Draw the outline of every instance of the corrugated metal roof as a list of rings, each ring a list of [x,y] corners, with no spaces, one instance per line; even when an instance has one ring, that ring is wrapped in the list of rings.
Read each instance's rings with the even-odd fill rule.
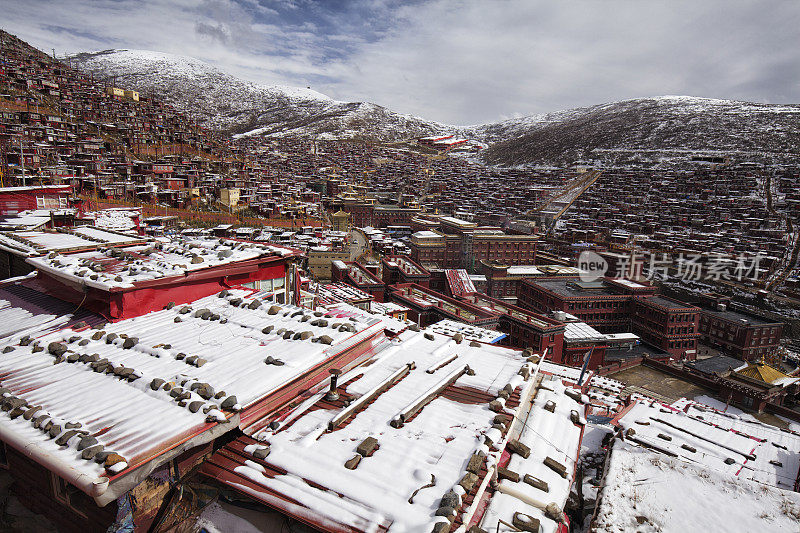
[[[533,391],[535,366],[526,362],[520,351],[489,345],[477,345],[424,331],[401,333],[373,358],[339,377],[338,399],[325,398],[325,390],[311,396],[291,410],[280,412],[273,419],[276,424],[255,435],[256,440],[241,438],[219,451],[200,472],[324,531],[373,531],[386,529],[402,531],[429,531],[437,518],[433,516],[444,495],[461,482],[470,459],[478,451],[489,454],[491,442],[497,459],[504,446],[504,431],[494,424],[495,414],[488,406],[506,386],[512,393],[508,400],[501,400],[510,415],[516,412],[523,396]],[[472,501],[481,482],[469,474],[469,490],[463,501]],[[479,459],[472,468],[486,476],[486,463]]]
[[[157,243],[152,246],[132,246],[101,251],[97,250],[66,255],[56,254],[26,259],[32,266],[59,279],[104,290],[115,288],[130,288],[139,282],[184,275],[191,272],[222,266],[229,266],[246,261],[262,258],[296,255],[296,251],[281,247],[248,243],[224,239],[196,238],[181,237],[166,243]]]
[[[38,331],[43,332],[70,326],[83,321],[90,326],[106,322],[104,318],[80,307],[49,296],[18,283],[0,285],[0,340],[15,334],[22,334],[29,331]]]
[[[29,341],[19,332],[7,335],[0,346],[0,385],[26,405],[41,407],[34,418],[26,419],[13,410],[0,413],[0,435],[6,441],[18,444],[37,461],[57,464],[82,479],[95,480],[106,473],[102,465],[83,459],[77,449],[82,435],[66,435],[68,423],[77,425],[106,449],[124,457],[124,464],[108,470],[106,476],[119,476],[189,439],[214,430],[221,421],[224,432],[237,426],[224,423],[239,409],[246,409],[301,378],[326,361],[381,332],[380,319],[343,319],[294,307],[263,303],[257,308],[249,290],[235,290],[195,301],[192,305],[178,306],[94,329],[46,329]],[[49,435],[31,424],[45,412],[58,430]],[[22,310],[32,317],[41,316],[10,305],[5,312]],[[87,486],[74,483],[87,492]]]

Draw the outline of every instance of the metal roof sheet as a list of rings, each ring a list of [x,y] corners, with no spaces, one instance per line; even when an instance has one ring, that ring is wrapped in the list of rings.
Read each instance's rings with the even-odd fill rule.
[[[238,409],[247,409],[339,354],[349,350],[381,331],[380,320],[361,317],[341,320],[334,314],[318,316],[296,307],[265,303],[256,309],[250,290],[233,290],[229,293],[103,326],[102,330],[47,329],[27,340],[21,331],[4,337],[0,349],[10,349],[0,357],[0,383],[7,393],[41,408],[37,416],[47,413],[59,430],[51,436],[32,425],[32,421],[5,410],[0,416],[0,437],[33,455],[33,459],[71,473],[68,480],[90,494],[93,482],[104,476],[119,477],[185,441],[215,429],[222,422],[224,431],[231,429],[225,422]],[[124,464],[108,471],[94,461],[82,459],[77,449],[81,434],[60,443],[69,422],[124,458]]]

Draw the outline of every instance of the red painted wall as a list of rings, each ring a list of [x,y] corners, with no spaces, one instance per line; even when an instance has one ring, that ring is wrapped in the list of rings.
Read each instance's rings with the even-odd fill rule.
[[[41,271],[36,279],[36,288],[65,301],[73,302],[102,315],[112,321],[116,321],[131,318],[162,309],[170,302],[178,304],[188,303],[217,293],[224,289],[258,280],[274,279],[285,275],[285,263],[278,263],[260,268],[254,267],[253,271],[247,273],[227,276],[224,269],[220,269],[219,275],[202,279],[197,279],[190,276],[179,278],[170,283],[152,286],[146,286],[118,292],[109,292],[89,287],[87,295]]]

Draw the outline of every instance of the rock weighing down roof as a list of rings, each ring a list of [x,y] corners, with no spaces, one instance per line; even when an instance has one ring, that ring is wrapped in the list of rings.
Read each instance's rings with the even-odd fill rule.
[[[7,232],[0,234],[0,249],[27,256],[36,256],[53,252],[93,249],[103,246],[113,246],[133,244],[144,242],[143,238],[136,236],[123,234],[113,231],[89,227],[81,227],[70,231],[27,231]]]
[[[118,249],[114,248],[66,255],[52,253],[42,257],[31,258],[26,260],[36,268],[55,277],[105,290],[116,288],[131,288],[137,282],[183,275],[190,272],[266,256],[289,255],[296,252],[287,248],[271,245],[262,245],[223,239],[181,237],[167,243],[158,242],[148,246],[135,246]]]
[[[541,521],[543,533],[555,533],[559,523],[520,498],[521,494],[552,504],[547,514],[561,520],[582,432],[583,407],[565,394],[564,386],[554,380],[539,388],[536,363],[526,361],[523,352],[420,331],[405,331],[367,363],[340,376],[335,398],[322,391],[276,417],[255,438],[243,437],[223,448],[203,467],[203,473],[324,531],[446,531],[445,524],[460,532],[482,520],[493,531],[499,517],[512,523],[517,512]],[[521,479],[502,481],[489,512],[478,506],[482,494],[495,491],[488,486],[500,467],[515,468]],[[509,464],[503,452],[508,446],[517,452]],[[530,398],[540,392],[529,414]]]
[[[38,337],[13,335],[0,344],[0,385],[3,397],[0,430],[3,440],[51,469],[104,504],[130,488],[125,476],[141,465],[143,469],[156,466],[152,459],[165,451],[208,441],[234,427],[239,412],[320,364],[380,328],[380,321],[355,318],[342,320],[290,306],[263,303],[249,296],[252,291],[234,290],[194,302],[92,329],[67,329],[50,332]],[[27,318],[35,328],[38,324],[35,316]]]
[[[501,332],[447,319],[443,319],[433,324],[428,327],[429,330],[440,334],[452,337],[454,334],[459,333],[469,340],[474,340],[487,343],[496,343],[507,336]]]

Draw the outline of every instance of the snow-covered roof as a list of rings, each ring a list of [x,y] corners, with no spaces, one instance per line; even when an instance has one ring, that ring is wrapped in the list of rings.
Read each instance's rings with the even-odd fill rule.
[[[49,216],[25,214],[20,213],[19,215],[4,218],[0,223],[0,227],[5,228],[35,230],[41,228],[51,221],[51,217]]]
[[[277,427],[254,435],[257,440],[240,438],[213,457],[202,471],[284,512],[322,526],[326,530],[371,531],[390,526],[393,531],[430,531],[434,523],[447,518],[434,515],[445,497],[460,502],[463,495],[485,489],[488,479],[478,477],[485,462],[497,464],[509,434],[504,425],[495,425],[496,412],[490,409],[490,402],[501,412],[513,416],[534,390],[536,367],[515,350],[454,340],[434,333],[406,331],[390,342],[366,364],[339,376],[339,400],[326,399],[324,390],[277,418]],[[512,391],[508,400],[495,400],[503,389]],[[509,423],[511,432],[519,432],[521,424]]]
[[[34,186],[26,186],[4,187],[0,187],[0,193],[23,192],[47,190],[57,192],[71,192],[71,185],[36,185]]]
[[[1,235],[4,241],[13,240],[20,244],[28,247],[37,253],[46,253],[53,250],[64,250],[78,248],[93,248],[97,246],[98,242],[86,238],[79,235],[63,232],[25,231],[19,231],[12,234]]]
[[[371,321],[376,319],[380,320],[382,328],[387,332],[393,334],[399,333],[405,330],[414,323],[404,320],[396,319],[388,315],[373,310],[371,307],[379,303],[372,301],[370,304],[370,311],[342,302],[330,304],[325,306],[327,310],[342,318],[357,317]]]
[[[623,404],[619,394],[627,387],[624,383],[607,377],[595,374],[591,371],[586,371],[582,384],[588,385],[587,395],[590,399],[593,413],[608,416],[617,411]],[[574,367],[556,364],[549,361],[541,361],[539,370],[543,373],[555,376],[569,384],[577,384],[582,371],[581,367]]]
[[[401,305],[394,302],[380,302],[372,301],[370,304],[370,310],[376,313],[383,315],[387,315],[391,313],[402,312],[406,312],[410,310],[406,307]]]
[[[373,300],[372,295],[346,283],[332,283],[328,284],[320,284],[317,289],[317,293],[321,300],[332,303],[337,302],[350,302],[366,300]]]
[[[470,293],[476,292],[476,289],[469,275],[465,269],[445,269],[445,274],[450,291],[454,297],[458,297]]]
[[[0,248],[25,255],[33,256],[55,251],[66,251],[78,249],[92,249],[105,245],[113,246],[143,242],[142,238],[123,234],[113,231],[87,226],[81,226],[69,231],[20,231],[4,233],[0,233]]]
[[[458,226],[463,226],[473,227],[477,224],[465,220],[454,217],[448,216],[442,216],[439,220],[446,223]]]
[[[736,414],[724,413],[707,406],[691,402],[684,402],[684,411],[652,401],[638,401],[618,419],[618,424],[626,430],[632,429],[630,440],[645,444],[703,466],[742,479],[747,479],[786,489],[792,489],[800,467],[800,435],[781,430],[776,427],[743,418]]]
[[[89,226],[80,226],[71,230],[74,234],[110,244],[128,244],[143,240],[140,236],[121,233],[110,228],[105,228]]]
[[[565,322],[564,340],[568,342],[593,341],[605,341],[607,336],[584,322]]]
[[[461,333],[466,339],[489,343],[494,343],[506,337],[506,334],[498,331],[480,327],[448,319],[444,319],[429,326],[428,329],[437,333],[448,336],[452,336],[457,333]]]
[[[83,321],[90,325],[106,321],[99,316],[82,309],[76,309],[75,305],[51,297],[17,283],[4,281],[0,291],[0,339],[5,339],[12,336],[34,335],[63,328],[68,325]],[[35,277],[35,272],[26,277]]]
[[[273,245],[254,244],[222,239],[183,236],[150,246],[143,245],[102,251],[91,251],[66,255],[51,254],[26,260],[33,266],[50,275],[74,283],[83,284],[103,290],[110,290],[114,288],[132,288],[136,282],[184,275],[189,272],[270,256],[284,256],[294,254],[293,250]]]
[[[544,510],[533,505],[529,499],[547,504],[555,504],[558,509],[564,509],[574,477],[583,432],[585,407],[583,403],[565,394],[566,388],[559,380],[543,381],[536,395],[530,410],[526,415],[518,440],[530,450],[528,458],[516,453],[512,454],[506,468],[520,476],[520,480],[504,479],[500,481],[480,523],[481,528],[486,531],[514,531],[503,524],[514,524],[515,514],[519,521],[521,515],[538,520],[540,524],[539,533],[558,533],[560,524],[547,515]],[[527,475],[546,485],[525,481]],[[554,468],[549,461],[553,461],[563,469]]]
[[[707,468],[703,465],[674,458],[616,440],[608,463],[597,514],[592,530],[601,533],[624,531],[658,531],[664,533],[681,533],[689,531],[766,531],[777,533],[797,532],[800,509],[800,494],[758,484]]]
[[[378,332],[381,321],[358,317],[341,321],[322,313],[255,300],[250,290],[233,290],[193,302],[104,326],[100,329],[58,330],[30,339],[20,332],[5,338],[0,346],[4,353],[0,361],[0,383],[6,403],[15,402],[11,410],[0,413],[0,438],[59,473],[87,493],[100,498],[105,492],[94,485],[145,463],[191,438],[206,439],[236,426],[226,420],[334,356]],[[82,448],[87,442],[120,455],[121,461],[114,465],[83,458]],[[20,310],[14,319],[36,329],[42,326],[42,316],[25,316]],[[0,309],[0,317],[9,315],[11,309]],[[35,406],[39,407],[25,416],[19,416]]]
[[[141,212],[140,208],[112,208],[104,210],[85,213],[83,217],[94,221],[95,226],[101,228],[119,231],[125,231],[133,229],[136,225],[134,219],[141,216]]]
[[[412,234],[412,237],[417,238],[437,238],[442,237],[442,235],[433,231],[423,230],[422,230]]]
[[[518,266],[509,266],[507,269],[507,274],[510,276],[537,276],[543,274],[541,270],[537,267],[532,265],[522,265]]]

